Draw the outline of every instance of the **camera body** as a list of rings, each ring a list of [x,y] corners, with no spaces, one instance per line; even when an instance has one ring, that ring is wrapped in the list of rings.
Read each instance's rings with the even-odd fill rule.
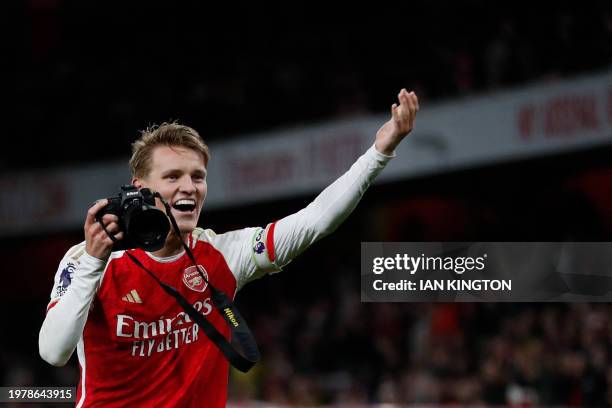
[[[155,194],[148,188],[139,189],[132,185],[124,185],[116,195],[107,198],[108,204],[97,212],[95,218],[100,223],[104,214],[113,214],[117,216],[120,228],[124,233],[123,239],[114,242],[113,250],[122,250],[138,248],[151,252],[163,248],[170,226],[166,214],[155,206]]]

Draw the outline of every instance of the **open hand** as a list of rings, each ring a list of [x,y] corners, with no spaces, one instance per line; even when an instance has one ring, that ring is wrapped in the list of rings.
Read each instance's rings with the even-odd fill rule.
[[[418,98],[414,92],[409,92],[403,88],[398,95],[399,105],[394,103],[391,108],[392,117],[378,131],[376,135],[375,148],[380,152],[387,155],[392,155],[396,147],[401,141],[413,128],[416,114],[419,109]]]

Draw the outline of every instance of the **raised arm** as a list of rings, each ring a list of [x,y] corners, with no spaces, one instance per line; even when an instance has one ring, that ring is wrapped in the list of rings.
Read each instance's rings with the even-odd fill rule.
[[[268,226],[261,234],[257,234],[253,248],[258,269],[248,280],[258,277],[267,272],[276,272],[317,240],[333,232],[348,216],[352,212],[371,183],[391,158],[395,156],[395,149],[404,137],[412,130],[417,112],[419,108],[417,95],[404,89],[398,94],[399,104],[393,104],[391,108],[391,118],[377,132],[374,145],[352,165],[348,171],[324,190],[307,207]]]

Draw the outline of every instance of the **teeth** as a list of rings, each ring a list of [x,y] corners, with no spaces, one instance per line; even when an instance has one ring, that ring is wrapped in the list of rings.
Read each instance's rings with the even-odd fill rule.
[[[173,205],[195,205],[195,201],[190,199],[183,199],[178,201]]]

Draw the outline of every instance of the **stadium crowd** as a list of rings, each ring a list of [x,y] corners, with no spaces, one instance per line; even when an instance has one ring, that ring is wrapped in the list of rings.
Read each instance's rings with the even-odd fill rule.
[[[347,406],[374,403],[480,406],[579,406],[602,407],[612,404],[612,366],[609,359],[612,346],[612,307],[607,304],[361,304],[356,292],[347,292],[345,285],[339,285],[333,297],[319,297],[301,306],[287,300],[278,305],[276,315],[268,314],[254,327],[267,358],[255,372],[247,376],[235,372],[230,395],[235,399],[259,399],[284,405],[311,406],[321,404]]]
[[[16,168],[87,162],[90,158],[82,142],[84,135],[114,149],[96,150],[96,159],[112,158],[128,150],[129,144],[146,125],[176,118],[198,130],[210,142],[279,127],[303,125],[340,116],[386,112],[397,88],[415,89],[424,106],[433,101],[461,97],[537,81],[550,81],[603,68],[612,62],[612,9],[608,2],[598,1],[585,4],[566,1],[530,4],[529,12],[509,1],[491,3],[483,0],[467,0],[447,3],[433,2],[399,5],[367,4],[363,10],[354,4],[355,18],[335,18],[305,4],[273,5],[267,19],[250,18],[260,9],[259,5],[245,5],[242,13],[211,13],[207,5],[198,1],[171,7],[167,2],[107,2],[94,4],[60,0],[33,0],[3,4],[11,41],[4,65],[10,77],[7,87],[11,120],[8,131],[22,136],[13,142],[26,148],[29,139],[41,134],[62,136],[36,139],[42,146],[27,157],[2,153],[1,167]],[[384,16],[406,16],[390,24]]]

